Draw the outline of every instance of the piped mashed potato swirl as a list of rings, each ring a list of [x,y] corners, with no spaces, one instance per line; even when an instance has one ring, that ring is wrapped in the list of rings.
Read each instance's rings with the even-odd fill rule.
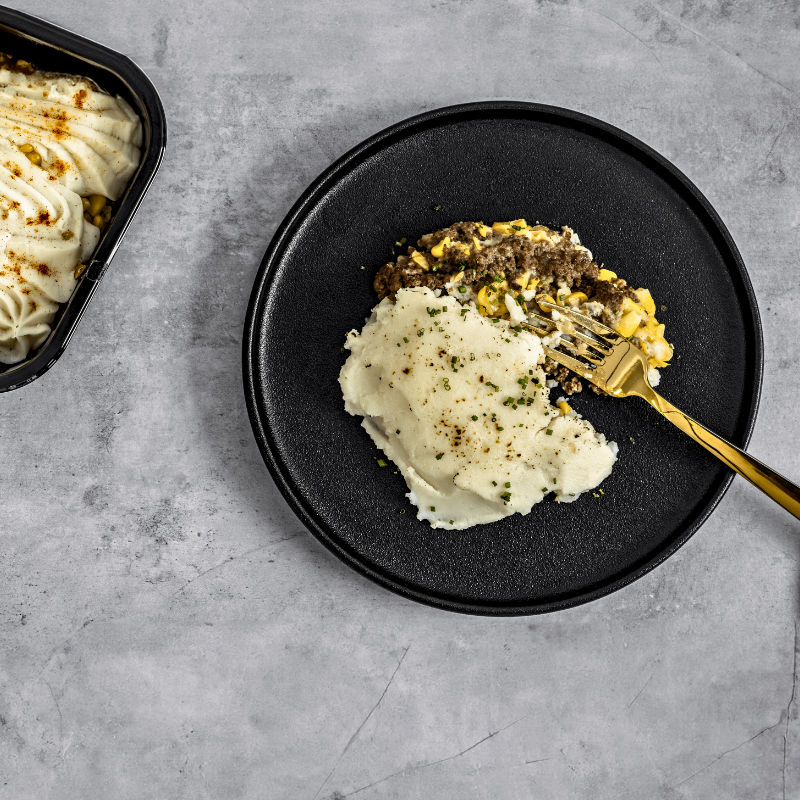
[[[428,288],[399,289],[394,303],[387,298],[377,305],[362,332],[350,331],[345,346],[351,352],[339,376],[347,412],[364,417],[362,424],[377,446],[395,463],[407,482],[409,499],[418,507],[418,519],[428,520],[433,528],[463,529],[476,524],[492,522],[517,512],[525,514],[552,491],[560,501],[570,502],[608,477],[616,459],[615,448],[575,413],[551,405],[541,364],[545,358],[537,335],[514,329],[510,321],[483,317],[472,302],[462,306],[452,298],[438,297]]]
[[[67,301],[76,287],[75,268],[90,256],[98,241],[101,228],[85,217],[90,216],[85,198],[118,200],[139,163],[142,138],[141,121],[124,99],[103,93],[85,79],[29,71],[23,72],[0,67],[0,287],[0,364],[18,363],[47,339],[58,305]],[[95,215],[92,219],[100,225],[105,224]]]

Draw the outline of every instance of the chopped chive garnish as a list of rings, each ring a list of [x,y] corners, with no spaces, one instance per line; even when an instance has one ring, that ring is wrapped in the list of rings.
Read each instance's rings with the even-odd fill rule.
[[[401,347],[401,345],[398,341],[397,346],[400,347]]]
[[[493,486],[497,486],[497,482],[493,480],[492,482]]]
[[[409,341],[407,337],[403,337],[403,341],[406,343],[410,342]]]
[[[506,502],[508,502],[511,498],[511,493],[509,492],[505,492],[500,495],[502,499]]]
[[[419,329],[417,332],[417,336],[421,338],[424,334],[424,329]]]
[[[444,453],[439,453],[435,455],[436,460],[441,460],[442,456],[443,458]]]
[[[506,482],[505,484],[505,488],[509,488],[511,487],[511,483],[510,482]]]
[[[547,429],[546,431],[546,435],[551,435],[553,434],[553,430],[551,429]]]
[[[387,462],[383,459],[378,459],[377,461],[377,465],[380,467],[385,467],[387,466]]]
[[[433,512],[435,512],[435,506],[431,506],[430,509]]]
[[[557,483],[557,479],[555,478],[553,478],[553,484],[556,484]]]
[[[464,293],[466,293],[467,289],[463,286],[459,286],[458,289],[459,292],[463,294]]]
[[[546,488],[542,488],[542,492],[545,493],[549,492],[548,491],[548,489]]]
[[[476,415],[472,415],[471,419],[474,421],[476,421],[478,420],[478,416]]]

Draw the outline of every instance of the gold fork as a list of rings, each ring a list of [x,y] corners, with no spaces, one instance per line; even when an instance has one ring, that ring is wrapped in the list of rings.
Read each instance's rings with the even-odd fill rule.
[[[573,343],[562,341],[585,360],[581,360],[544,345],[544,353],[555,361],[588,380],[614,397],[637,396],[643,398],[670,421],[732,469],[765,493],[795,517],[800,519],[800,488],[742,450],[714,434],[698,422],[678,409],[654,391],[647,378],[647,355],[612,329],[594,319],[567,308],[539,300],[540,307],[555,312],[592,333],[592,338],[577,331],[571,331],[566,335],[572,338]],[[551,319],[529,312],[528,317],[548,326],[546,331],[529,324],[524,327],[542,336],[553,331],[556,326]]]

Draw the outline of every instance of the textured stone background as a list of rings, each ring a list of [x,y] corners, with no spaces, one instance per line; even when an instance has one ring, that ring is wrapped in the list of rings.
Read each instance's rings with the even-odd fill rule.
[[[796,681],[800,524],[738,478],[710,520],[673,559],[630,587],[590,606],[540,618],[495,620],[459,616],[412,604],[370,584],[339,564],[306,533],[272,485],[249,430],[240,383],[240,337],[252,279],[273,230],[306,184],[341,153],[393,121],[437,106],[478,99],[515,98],[569,106],[622,127],[662,152],[694,181],[717,208],[744,254],[763,313],[766,347],[764,394],[751,452],[798,481],[798,416],[800,316],[795,272],[800,232],[800,15],[796,1],[516,2],[330,0],[294,3],[230,0],[193,3],[32,0],[15,5],[131,55],[159,86],[168,115],[170,139],[164,166],[70,348],[54,370],[25,389],[1,396],[2,500],[0,579],[0,798],[301,798],[589,798],[593,799],[800,798],[800,730]]]

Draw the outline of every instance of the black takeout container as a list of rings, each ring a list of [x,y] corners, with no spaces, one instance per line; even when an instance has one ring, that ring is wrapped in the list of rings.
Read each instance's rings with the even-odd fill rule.
[[[123,97],[139,115],[143,126],[142,158],[122,197],[114,203],[114,216],[101,234],[99,242],[70,300],[61,305],[52,324],[52,330],[47,340],[23,361],[12,365],[0,365],[0,392],[16,389],[38,378],[54,364],[64,351],[96,290],[161,163],[166,143],[166,123],[163,107],[153,83],[132,60],[122,54],[52,24],[20,12],[0,6],[0,51],[30,62],[40,70],[64,73],[90,78],[104,91]]]

